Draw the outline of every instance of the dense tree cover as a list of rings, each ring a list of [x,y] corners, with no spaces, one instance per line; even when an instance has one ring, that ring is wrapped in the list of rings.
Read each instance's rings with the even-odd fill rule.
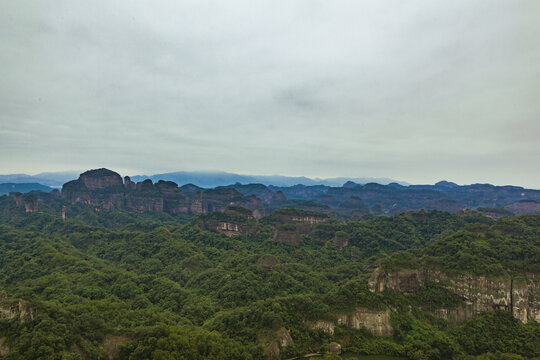
[[[447,272],[460,272],[471,273],[476,275],[503,276],[513,273],[527,271],[540,273],[540,216],[522,216],[514,218],[502,218],[491,226],[475,224],[444,239],[435,242],[425,249],[423,263],[428,265],[443,269]]]
[[[480,354],[491,352],[512,353],[527,356],[540,356],[540,324],[533,322],[523,325],[519,320],[514,318],[509,312],[497,311],[493,311],[484,314],[463,323],[451,330],[450,332],[465,351],[470,354]]]
[[[523,215],[515,218],[502,218],[492,225],[481,223],[473,223],[446,237],[437,239],[424,248],[395,253],[383,260],[382,265],[386,271],[396,271],[400,269],[416,269],[420,267],[429,267],[449,273],[458,273],[494,277],[506,277],[510,276],[519,278],[519,274],[527,272],[540,273],[540,216]]]
[[[294,356],[312,352],[325,352],[330,341],[340,341],[345,353],[394,355],[414,359],[445,359],[484,354],[486,360],[515,356],[540,356],[537,339],[540,333],[537,324],[524,325],[505,314],[493,313],[467,322],[451,330],[445,322],[426,313],[424,309],[455,306],[461,301],[434,284],[411,296],[369,292],[366,281],[373,268],[390,255],[386,263],[396,267],[445,254],[453,261],[451,251],[464,233],[489,243],[493,237],[498,254],[485,253],[486,258],[504,268],[514,269],[525,264],[532,270],[537,263],[539,217],[530,216],[494,221],[476,214],[453,214],[437,211],[409,213],[391,217],[343,223],[333,220],[317,226],[296,247],[274,242],[272,221],[259,221],[257,235],[229,237],[202,229],[201,223],[207,220],[240,220],[236,214],[205,215],[192,219],[153,213],[139,214],[116,210],[96,212],[85,206],[68,206],[68,219],[64,223],[59,216],[60,204],[53,204],[36,213],[28,213],[12,205],[13,199],[0,197],[0,273],[0,300],[0,306],[13,309],[18,299],[25,299],[24,306],[32,310],[32,317],[0,319],[0,345],[10,347],[9,359],[80,359],[105,359],[111,352],[107,345],[114,339],[119,342],[117,356],[121,359],[264,359],[264,347],[276,339],[276,332],[287,329],[295,344],[281,349],[282,356]],[[357,307],[383,310],[392,309],[392,324],[396,333],[391,337],[377,337],[366,331],[337,327],[334,335],[311,329],[306,321],[334,320],[337,314],[353,311]],[[510,346],[507,340],[493,341],[498,330],[521,339]],[[340,250],[334,244],[348,240],[349,245]],[[461,271],[480,272],[488,268],[472,269],[464,266]],[[461,252],[476,251],[474,247],[464,247]]]

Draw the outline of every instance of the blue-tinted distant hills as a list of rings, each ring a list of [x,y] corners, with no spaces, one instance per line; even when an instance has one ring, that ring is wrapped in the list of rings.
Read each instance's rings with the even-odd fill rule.
[[[180,171],[150,175],[137,175],[130,177],[133,181],[138,182],[147,179],[151,179],[154,183],[160,180],[171,181],[176,183],[180,186],[188,184],[193,184],[205,188],[211,188],[219,186],[225,186],[238,183],[243,184],[250,184],[257,183],[266,185],[281,186],[292,186],[300,184],[308,186],[321,185],[339,187],[348,181],[351,181],[358,184],[363,184],[373,182],[384,184],[395,182],[404,185],[408,184],[404,182],[397,182],[394,180],[386,178],[376,178],[368,177],[354,178],[340,177],[323,179],[319,178],[295,177],[276,175],[264,176],[266,175],[246,175],[224,172],[198,171]],[[35,175],[17,174],[0,175],[0,183],[37,183],[55,188],[61,188],[63,184],[69,181],[77,179],[82,171],[78,172],[46,172]]]
[[[0,175],[0,183],[16,183],[20,184],[25,183],[36,183],[50,187],[59,188],[65,183],[72,180],[77,179],[81,172],[45,172],[36,175],[18,174],[14,174]]]
[[[26,193],[32,191],[38,191],[49,192],[53,190],[53,188],[37,183],[0,183],[0,195],[18,192],[22,193]]]
[[[194,184],[201,187],[210,188],[220,186],[224,186],[238,183],[243,184],[252,184],[257,183],[266,185],[283,186],[291,186],[300,184],[308,186],[319,185],[323,185],[335,187],[339,187],[348,181],[363,184],[373,182],[383,184],[387,184],[397,181],[386,178],[372,178],[368,177],[362,178],[352,178],[340,177],[323,179],[319,178],[297,177],[274,175],[267,176],[263,175],[245,175],[223,172],[194,172],[180,171],[167,173],[151,175],[141,175],[133,176],[132,180],[138,182],[146,179],[150,179],[155,182],[161,180],[172,181],[176,183],[180,186],[187,184]],[[408,183],[402,182],[398,183],[405,185]]]
[[[181,171],[154,175],[137,175],[126,181],[125,186],[137,189],[153,185],[147,179],[151,180],[159,189],[175,193],[176,183],[181,191],[183,204],[182,211],[192,211],[192,207],[200,209],[201,205],[195,202],[194,196],[206,196],[207,211],[215,211],[217,205],[211,202],[216,202],[221,205],[235,203],[240,199],[250,206],[255,202],[260,213],[278,208],[291,207],[314,211],[332,212],[342,217],[355,218],[363,218],[367,216],[392,215],[412,210],[441,210],[451,212],[474,209],[494,217],[507,216],[503,214],[540,213],[540,190],[527,189],[517,186],[497,186],[489,184],[460,185],[447,181],[441,181],[432,185],[411,185],[385,178],[335,178],[325,179],[302,177],[244,175],[224,172],[189,172]],[[44,173],[33,176],[23,174],[7,175],[0,175],[0,181],[10,182],[4,185],[3,193],[18,192],[26,192],[34,190],[51,191],[53,186],[57,188],[77,177],[74,173]],[[112,174],[116,177],[115,184],[123,183],[120,174],[106,169],[90,170],[97,176],[108,177]],[[153,197],[144,205],[153,210]],[[40,179],[41,184],[37,181],[27,181],[31,179]],[[121,195],[111,200],[123,199]],[[105,170],[108,175],[103,175]]]

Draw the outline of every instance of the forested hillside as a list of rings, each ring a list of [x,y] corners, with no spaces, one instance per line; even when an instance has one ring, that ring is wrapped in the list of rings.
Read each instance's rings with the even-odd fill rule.
[[[254,359],[291,358],[311,353],[331,358],[337,356],[385,355],[411,359],[449,359],[453,358],[512,359],[540,357],[540,327],[534,318],[521,321],[513,317],[511,311],[490,310],[456,324],[438,315],[434,310],[460,308],[467,300],[441,283],[425,283],[411,294],[395,291],[371,292],[367,282],[375,271],[391,272],[423,268],[475,277],[514,279],[536,274],[535,285],[540,271],[540,216],[524,216],[494,220],[475,212],[419,211],[361,221],[344,221],[306,210],[282,210],[256,220],[247,209],[232,206],[224,211],[195,216],[150,212],[138,213],[116,209],[96,211],[92,206],[82,204],[66,205],[66,220],[61,217],[62,203],[53,199],[35,212],[27,212],[10,197],[0,198],[0,355],[7,359]],[[532,293],[528,305],[533,311],[538,304]]]

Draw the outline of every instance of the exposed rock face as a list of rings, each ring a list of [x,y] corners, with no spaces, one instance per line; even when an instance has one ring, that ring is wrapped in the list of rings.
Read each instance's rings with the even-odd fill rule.
[[[18,319],[22,321],[31,320],[34,318],[34,310],[24,300],[20,300],[15,303],[8,303],[5,299],[0,305],[0,319]]]
[[[114,187],[122,187],[123,185],[122,179],[119,174],[110,170],[102,168],[103,169],[91,170],[87,171],[80,175],[79,179],[85,186],[89,190],[96,190]]]
[[[280,347],[283,348],[291,346],[294,346],[294,342],[288,330],[284,328],[280,328],[277,333],[277,337],[279,342]]]
[[[271,342],[271,343],[267,345],[264,349],[265,354],[267,359],[270,360],[279,360],[280,358],[280,351],[279,346],[277,342]]]
[[[163,198],[163,211],[171,214],[188,213],[188,206],[186,198],[178,187],[176,183],[169,181],[160,181],[155,185],[159,190],[160,194],[162,194]]]
[[[298,223],[304,225],[308,225],[311,227],[315,226],[314,225],[326,223],[328,221],[328,217],[322,216],[313,216],[293,215],[283,215],[284,218],[286,223]]]
[[[313,330],[321,330],[331,335],[333,335],[335,331],[335,326],[334,322],[329,321],[317,320],[319,321],[312,322],[308,321],[306,323],[309,328]]]
[[[14,198],[17,206],[21,206],[23,202],[22,197],[22,193],[18,192],[16,194],[15,192],[15,196]]]
[[[440,284],[448,290],[462,297],[465,301],[465,305],[457,309],[439,309],[433,312],[437,316],[447,319],[453,324],[473,317],[484,311],[495,309],[510,311],[514,316],[524,322],[532,320],[540,321],[540,304],[537,298],[540,293],[540,285],[537,274],[526,274],[526,279],[516,280],[505,278],[495,280],[482,277],[475,277],[463,275],[448,275],[436,271],[416,270],[402,271],[388,274],[378,269],[371,276],[368,282],[371,291],[376,292],[387,290],[404,293],[409,293],[418,290],[427,282],[435,282]]]
[[[411,293],[420,289],[423,284],[424,280],[423,274],[415,270],[404,270],[397,273],[391,273],[389,274],[376,270],[372,274],[368,282],[369,289],[373,292],[381,292],[385,290],[389,290],[402,293]]]
[[[393,334],[393,329],[390,323],[390,319],[391,315],[390,310],[382,311],[373,310],[365,308],[358,308],[353,314],[343,314],[338,317],[337,321],[338,325],[343,325],[351,328],[358,329],[365,328],[373,334],[380,336],[389,336]]]
[[[335,355],[339,355],[341,352],[341,346],[339,343],[335,342],[331,342],[328,348],[330,353]]]
[[[63,185],[62,192],[62,196],[64,200],[72,204],[81,203],[91,205],[97,210],[119,208],[124,208],[124,194],[122,180],[119,174],[106,169],[98,169],[96,170],[90,170],[80,175],[79,179],[68,182]]]
[[[384,311],[368,309],[366,308],[358,308],[352,313],[337,315],[336,322],[320,320],[313,322],[308,321],[306,323],[311,330],[321,330],[329,334],[333,335],[335,330],[335,326],[338,325],[349,327],[349,328],[360,329],[364,328],[375,335],[382,336],[391,336],[393,333],[393,329],[390,323],[391,313],[388,309]]]
[[[215,228],[214,229],[218,232],[222,233],[229,237],[241,235],[246,235],[246,236],[250,234],[249,227],[246,225],[234,223],[226,222],[218,222]]]
[[[250,236],[256,234],[258,230],[258,225],[255,220],[251,210],[236,206],[232,206],[227,208],[222,212],[217,212],[201,215],[199,218],[203,229],[224,234],[229,237],[241,235]]]
[[[124,179],[124,187],[127,189],[131,189],[131,190],[136,188],[136,184],[132,181],[131,180],[129,176],[125,176]]]
[[[329,219],[327,214],[295,209],[282,209],[275,211],[272,215],[274,218],[274,225],[276,225],[276,230],[274,236],[275,241],[284,243],[288,245],[296,245],[300,243],[302,239],[302,235],[309,234],[316,225],[327,223]]]
[[[38,199],[36,195],[31,194],[23,197],[26,212],[37,212],[39,208],[38,205]]]
[[[279,360],[281,357],[281,350],[282,350],[288,347],[294,347],[294,342],[288,330],[282,327],[274,334],[259,334],[258,336],[257,343],[264,348],[264,351],[267,359],[272,360]]]
[[[97,169],[88,171],[80,175],[79,179],[64,184],[62,191],[63,200],[73,204],[80,203],[91,205],[97,210],[118,208],[138,212],[165,212],[173,215],[190,212],[194,214],[222,211],[228,206],[235,205],[242,206],[253,211],[253,217],[260,218],[264,213],[264,204],[255,195],[245,196],[233,188],[221,188],[206,190],[191,185],[183,186],[189,192],[185,195],[175,182],[167,181],[160,181],[154,185],[149,179],[135,184],[127,175],[123,181],[119,174],[107,169]],[[224,224],[223,229],[227,231],[236,231],[234,227]]]
[[[203,213],[202,194],[201,192],[200,196],[201,197],[197,196],[196,197],[192,199],[190,206],[190,212],[194,214],[199,214]]]

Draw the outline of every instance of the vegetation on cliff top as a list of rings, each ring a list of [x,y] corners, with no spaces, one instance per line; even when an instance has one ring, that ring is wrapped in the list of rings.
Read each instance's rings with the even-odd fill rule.
[[[365,280],[382,259],[396,252],[408,250],[418,254],[436,254],[432,247],[454,246],[460,234],[476,231],[506,239],[504,244],[520,244],[509,264],[535,263],[528,254],[538,249],[539,217],[519,217],[496,222],[476,215],[454,215],[442,212],[409,213],[393,217],[346,223],[334,222],[319,225],[296,247],[273,241],[274,226],[262,220],[259,232],[252,237],[240,236],[229,238],[217,233],[201,230],[197,218],[186,224],[187,219],[160,213],[139,214],[116,210],[96,212],[82,205],[68,206],[68,218],[64,223],[59,216],[58,204],[43,208],[44,212],[26,213],[9,198],[1,197],[0,203],[0,247],[0,290],[11,299],[25,299],[35,311],[32,320],[0,319],[0,336],[10,351],[7,359],[80,359],[83,352],[87,359],[108,358],[107,342],[112,335],[126,339],[118,352],[119,359],[209,358],[224,359],[256,359],[265,357],[260,341],[262,336],[284,328],[290,332],[295,345],[280,348],[282,357],[327,350],[329,342],[340,341],[345,353],[400,355],[413,359],[445,359],[489,352],[505,351],[531,357],[540,355],[540,348],[529,345],[540,335],[538,325],[503,321],[496,315],[487,315],[462,325],[463,333],[477,338],[474,349],[459,332],[447,329],[447,323],[420,310],[426,297],[445,306],[452,300],[439,288],[427,288],[422,296],[370,293]],[[354,311],[358,307],[377,309],[393,308],[392,323],[396,333],[390,338],[375,337],[366,331],[337,327],[334,336],[308,327],[307,320],[334,320],[337,313]],[[496,326],[516,337],[511,347],[492,339]],[[348,239],[349,245],[339,251],[332,243],[336,236]],[[502,262],[509,260],[503,252],[492,259]],[[481,335],[477,331],[488,331],[491,337]]]

